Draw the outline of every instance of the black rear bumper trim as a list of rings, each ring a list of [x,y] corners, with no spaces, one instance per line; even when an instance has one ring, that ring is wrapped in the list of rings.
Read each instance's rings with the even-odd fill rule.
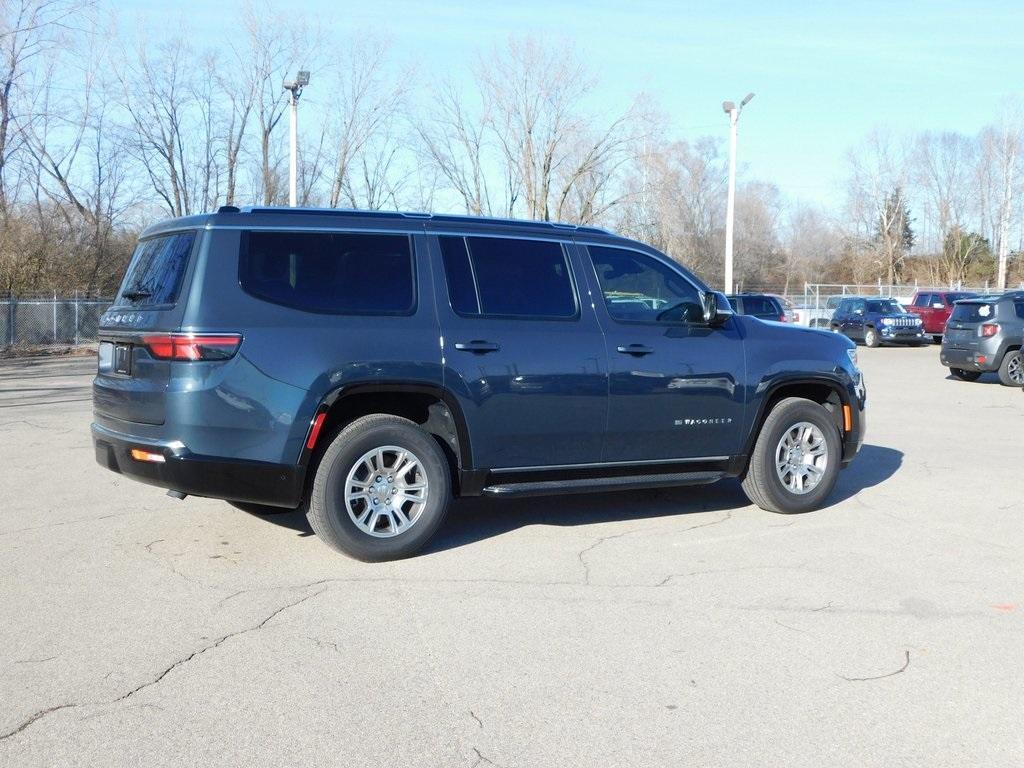
[[[293,509],[299,506],[302,497],[303,475],[297,466],[251,461],[242,461],[192,454],[182,446],[133,439],[129,436],[119,435],[94,424],[92,430],[96,460],[101,466],[140,482],[189,495],[260,504]],[[134,447],[163,455],[165,462],[144,462],[133,459],[129,453]]]

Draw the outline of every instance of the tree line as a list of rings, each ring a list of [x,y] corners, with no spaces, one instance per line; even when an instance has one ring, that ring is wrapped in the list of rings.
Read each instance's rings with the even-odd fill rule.
[[[517,36],[483,50],[464,71],[425,72],[407,66],[384,38],[369,33],[335,34],[257,2],[225,13],[231,20],[216,48],[197,47],[187,27],[134,29],[87,0],[0,0],[0,295],[48,292],[109,295],[115,290],[140,230],[159,219],[214,210],[221,205],[284,205],[288,194],[288,95],[281,85],[301,68],[312,71],[312,82],[300,99],[299,205],[366,209],[428,210],[601,225],[654,245],[716,286],[722,277],[727,162],[723,130],[716,136],[681,137],[648,93],[600,110],[600,82],[570,45]],[[736,210],[736,278],[741,287],[799,290],[805,282],[995,284],[1002,261],[1012,283],[1024,280],[1021,253],[1024,169],[1020,115],[1008,114],[973,136],[926,132],[903,138],[877,129],[849,153],[844,204],[826,208],[787,198],[774,184],[741,171]]]

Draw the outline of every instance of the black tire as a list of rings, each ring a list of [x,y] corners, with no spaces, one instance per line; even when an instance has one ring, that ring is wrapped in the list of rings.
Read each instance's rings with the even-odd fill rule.
[[[1020,350],[1012,350],[1005,353],[998,371],[998,375],[1001,383],[1006,386],[1017,387],[1024,387],[1024,357]]]
[[[839,432],[832,415],[821,405],[802,398],[787,398],[776,404],[765,421],[758,436],[746,473],[742,480],[742,487],[751,502],[764,510],[784,514],[802,513],[819,508],[832,491],[840,468],[842,449]],[[801,422],[807,422],[817,427],[823,436],[827,450],[824,472],[817,485],[803,494],[792,492],[783,484],[775,465],[775,453],[785,433]]]
[[[229,501],[228,504],[244,512],[261,516],[286,513],[296,511],[302,507],[290,509],[285,507],[280,507],[248,502],[243,502]]]
[[[872,348],[877,348],[880,344],[880,339],[877,330],[872,327],[868,327],[865,329],[864,342],[865,346]]]
[[[413,555],[429,541],[443,521],[451,502],[451,469],[443,451],[434,438],[411,421],[394,415],[375,414],[360,418],[345,427],[333,440],[325,451],[317,469],[310,495],[307,518],[316,535],[333,549],[362,561],[376,562],[400,559]],[[422,509],[407,530],[382,538],[363,531],[350,516],[345,499],[345,485],[348,474],[364,455],[383,446],[392,446],[410,451],[419,459],[428,489]]]
[[[981,372],[977,371],[954,368],[949,368],[951,375],[957,379],[968,382],[973,382],[978,380],[982,376]]]

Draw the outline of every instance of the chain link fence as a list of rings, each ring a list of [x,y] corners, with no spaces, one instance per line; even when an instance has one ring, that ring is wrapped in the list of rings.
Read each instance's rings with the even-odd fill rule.
[[[111,304],[113,299],[62,297],[54,296],[45,298],[25,297],[0,298],[0,350],[7,351],[14,349],[80,345],[96,341],[100,317]]]

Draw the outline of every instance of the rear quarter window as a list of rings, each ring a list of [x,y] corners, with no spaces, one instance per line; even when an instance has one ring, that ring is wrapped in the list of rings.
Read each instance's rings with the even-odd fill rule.
[[[179,296],[197,232],[189,231],[148,238],[139,242],[133,255],[118,295],[117,304],[127,303],[137,307],[174,304]]]
[[[266,301],[310,312],[335,314],[408,315],[415,311],[415,283],[410,238],[406,235],[329,232],[285,232],[247,231],[242,233],[239,263],[239,280],[245,292]]]

